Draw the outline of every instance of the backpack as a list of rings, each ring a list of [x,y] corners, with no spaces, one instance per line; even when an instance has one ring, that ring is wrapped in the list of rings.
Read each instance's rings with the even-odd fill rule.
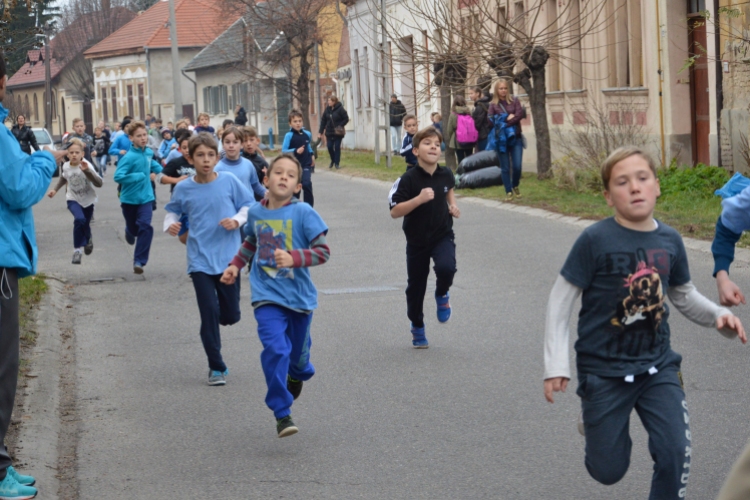
[[[457,114],[456,139],[458,149],[470,149],[474,147],[478,139],[478,133],[475,127],[473,118],[469,115]]]

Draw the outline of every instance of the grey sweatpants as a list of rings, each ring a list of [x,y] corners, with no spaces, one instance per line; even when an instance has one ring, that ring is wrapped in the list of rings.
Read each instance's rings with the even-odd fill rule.
[[[624,377],[602,377],[591,374],[579,374],[579,384],[577,394],[581,397],[586,441],[585,464],[591,476],[596,480],[606,485],[614,484],[623,478],[629,467],[632,444],[629,432],[629,421],[633,408],[637,412],[649,436],[649,451],[654,461],[654,469],[649,500],[680,499],[685,497],[691,462],[691,440],[688,409],[679,373],[681,358],[677,353],[669,352],[667,360],[658,367],[658,372],[652,374],[646,373],[635,377],[633,382],[626,382]]]
[[[12,464],[5,445],[5,439],[9,426],[14,405],[19,365],[19,296],[17,270],[0,268],[0,480],[6,476],[6,468]]]

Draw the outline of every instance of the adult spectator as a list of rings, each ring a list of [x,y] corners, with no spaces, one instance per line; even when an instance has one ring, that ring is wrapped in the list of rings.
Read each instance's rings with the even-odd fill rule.
[[[488,116],[507,114],[506,123],[515,128],[515,141],[507,146],[507,153],[499,157],[503,181],[506,192],[506,199],[521,198],[519,186],[522,170],[523,140],[520,122],[526,117],[526,111],[518,99],[509,93],[508,80],[500,79],[493,85],[493,97],[488,112]]]
[[[488,112],[491,99],[489,94],[484,92],[481,87],[477,86],[470,89],[470,98],[474,103],[474,107],[472,115],[478,135],[478,141],[476,147],[475,152],[484,151],[487,145],[489,132],[492,128],[492,124],[488,118]]]
[[[19,345],[20,339],[18,278],[36,274],[37,252],[32,207],[44,197],[57,163],[64,157],[65,151],[37,151],[32,156],[25,153],[11,132],[5,127],[0,127],[0,217],[0,240],[2,247],[0,254],[0,498],[33,498],[38,492],[31,485],[35,483],[34,477],[20,475],[12,466],[12,462],[5,444],[5,439],[9,426],[15,398],[19,365]],[[7,76],[4,55],[0,50],[0,124],[8,115],[8,110],[1,105],[6,92]]]
[[[403,119],[407,112],[405,107],[394,92],[391,96],[389,107],[390,123],[391,143],[393,154],[399,154],[401,143],[401,134]]]
[[[25,124],[25,115],[18,115],[16,124],[12,127],[11,132],[18,142],[22,151],[27,154],[31,154],[31,146],[37,152],[39,149],[36,138],[31,128]]]
[[[239,105],[235,105],[235,115],[234,124],[241,126],[245,126],[248,121],[247,114],[243,107]]]
[[[325,134],[326,142],[331,161],[329,169],[333,168],[340,169],[341,143],[345,134],[345,126],[349,121],[348,114],[342,104],[336,96],[332,95],[328,98],[326,108],[322,117],[319,129],[319,140],[321,134]]]

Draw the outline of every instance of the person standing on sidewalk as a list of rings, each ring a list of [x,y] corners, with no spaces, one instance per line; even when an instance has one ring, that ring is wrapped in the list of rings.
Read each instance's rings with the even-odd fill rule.
[[[389,106],[391,142],[392,151],[394,155],[398,155],[400,150],[401,140],[401,129],[404,117],[407,113],[405,107],[399,99],[396,94],[392,94]]]
[[[65,151],[38,151],[31,155],[24,153],[10,130],[3,126],[0,130],[0,219],[0,246],[3,250],[0,254],[0,497],[17,500],[34,498],[37,493],[34,477],[21,475],[15,471],[4,443],[9,426],[15,398],[19,365],[19,345],[20,339],[18,278],[36,274],[37,252],[32,207],[44,197],[57,164],[66,155]],[[8,110],[1,105],[6,93],[7,74],[3,54],[0,50],[0,124],[8,117]]]
[[[345,134],[345,126],[349,121],[349,116],[342,104],[336,96],[330,95],[327,100],[328,104],[322,117],[319,129],[319,140],[321,135],[325,135],[327,147],[331,161],[328,169],[340,169],[341,144]]]
[[[474,152],[477,153],[485,150],[488,142],[489,133],[493,126],[488,117],[488,112],[491,100],[489,94],[486,94],[481,87],[477,86],[470,89],[470,98],[474,103],[474,107],[472,115],[478,135],[478,141]]]

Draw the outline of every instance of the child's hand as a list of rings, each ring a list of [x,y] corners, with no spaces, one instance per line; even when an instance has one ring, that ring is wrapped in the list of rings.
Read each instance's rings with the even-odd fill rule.
[[[506,119],[506,121],[508,121],[512,120],[515,116],[514,114],[509,114]]]
[[[550,403],[554,403],[553,392],[565,392],[569,381],[569,379],[564,377],[557,377],[544,380],[544,393],[546,400]]]
[[[155,181],[156,177],[156,174],[155,173],[151,173],[150,175],[150,179],[151,181]]]
[[[290,253],[284,250],[280,249],[275,249],[274,256],[276,263],[277,268],[289,268],[293,267],[294,262],[292,257]]]
[[[423,188],[418,196],[418,198],[421,204],[426,203],[434,199],[434,192],[432,188]]]
[[[730,314],[719,317],[716,322],[716,326],[717,330],[725,329],[729,329],[735,331],[743,344],[747,343],[747,338],[746,333],[739,318],[733,315]]]
[[[183,175],[178,178],[177,177],[177,182],[180,182],[188,178],[190,176],[186,175]]]
[[[239,270],[235,265],[230,265],[223,273],[221,279],[220,277],[220,282],[227,285],[232,285],[235,281],[239,274]]]
[[[92,157],[96,157],[97,155],[96,151],[92,151],[91,154]]]
[[[124,155],[128,152],[127,151],[123,150],[120,150],[120,155]]]
[[[744,295],[739,288],[729,277],[726,271],[719,271],[716,276],[716,281],[721,306],[735,306],[746,303]]]
[[[229,218],[225,218],[220,221],[219,224],[220,225],[225,229],[229,231],[236,230],[239,226],[239,222],[236,220]]]
[[[449,205],[449,214],[455,218],[459,218],[460,216],[460,212],[459,208],[455,205]]]
[[[182,225],[179,221],[175,223],[171,224],[168,229],[168,233],[172,236],[178,236],[180,230]]]
[[[83,171],[87,171],[89,167],[88,168],[88,164],[86,161],[82,161],[80,164],[80,170]]]
[[[49,198],[53,198],[56,194],[56,191],[57,190],[53,189],[49,191],[47,195]]]
[[[300,146],[296,151],[297,154],[301,154],[303,153],[305,148],[304,146]]]

